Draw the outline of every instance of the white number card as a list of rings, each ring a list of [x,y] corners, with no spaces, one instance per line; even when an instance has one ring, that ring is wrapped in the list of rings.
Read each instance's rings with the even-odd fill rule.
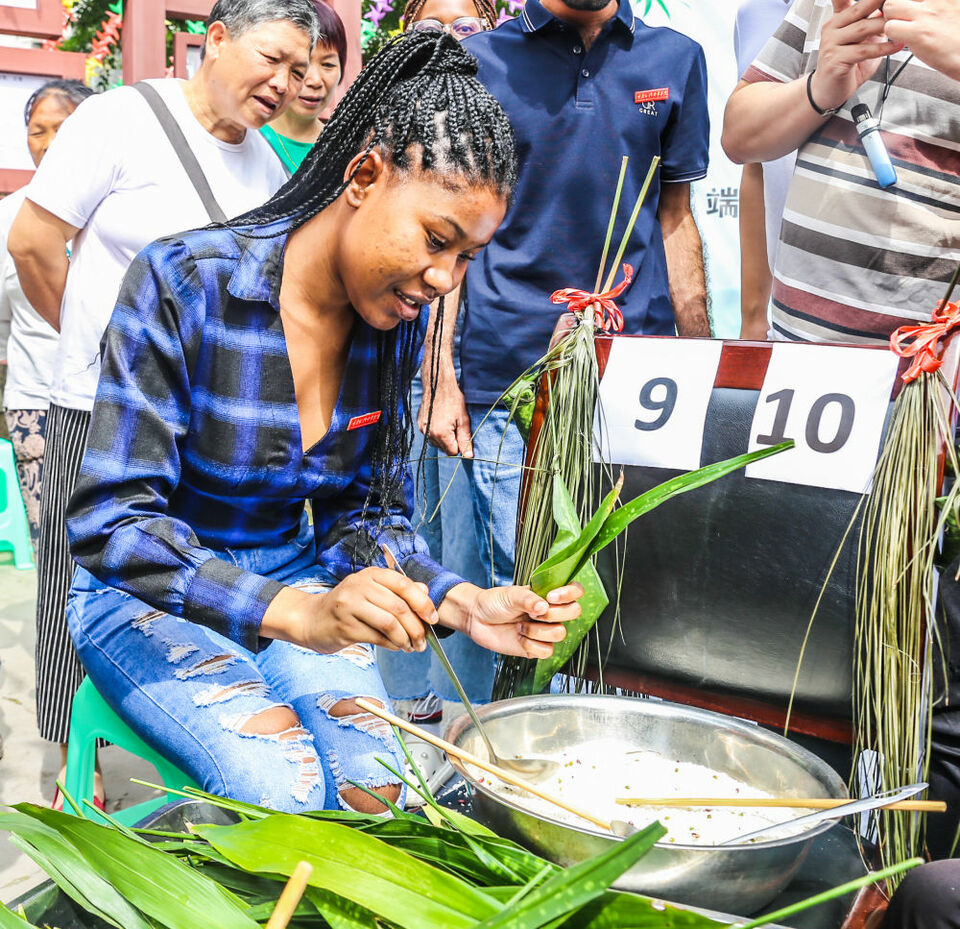
[[[775,343],[754,414],[749,447],[751,451],[794,439],[796,448],[748,466],[746,472],[748,477],[864,493],[869,493],[899,359],[891,352],[848,347]]]
[[[619,464],[689,470],[699,468],[707,409],[720,360],[722,345],[720,340],[648,339],[618,338],[613,340],[609,359],[600,385],[594,435],[601,459]]]

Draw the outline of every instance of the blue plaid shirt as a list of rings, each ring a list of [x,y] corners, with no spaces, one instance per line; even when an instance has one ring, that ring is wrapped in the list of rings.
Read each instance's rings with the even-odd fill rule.
[[[435,604],[461,579],[430,559],[425,542],[411,529],[412,491],[409,475],[403,499],[391,506],[380,530],[377,509],[370,509],[366,527],[360,519],[372,477],[371,458],[377,431],[378,391],[378,333],[356,317],[341,391],[327,434],[307,452],[302,451],[298,409],[279,311],[281,272],[289,225],[283,221],[270,228],[271,238],[249,238],[230,229],[198,230],[152,242],[130,265],[102,345],[102,368],[85,456],[68,515],[68,532],[74,559],[100,580],[161,610],[202,623],[255,652],[262,615],[283,584],[241,569],[222,556],[224,548],[270,547],[288,542],[297,535],[306,499],[312,499],[318,562],[340,579],[351,572],[356,535],[363,529],[390,546],[409,575],[428,584]]]

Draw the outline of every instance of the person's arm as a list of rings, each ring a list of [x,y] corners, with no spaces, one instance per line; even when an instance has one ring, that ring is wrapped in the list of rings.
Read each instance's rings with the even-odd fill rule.
[[[888,0],[883,7],[883,15],[885,19],[885,34],[891,41],[907,46],[918,58],[931,67],[960,82],[960,4],[955,0]]]
[[[190,285],[197,273],[184,243],[153,243],[136,257],[125,275],[112,319],[104,335],[102,370],[82,464],[67,515],[67,530],[73,559],[107,585],[128,593],[158,609],[208,626],[247,648],[256,652],[262,615],[282,585],[238,568],[201,543],[190,524],[168,513],[168,503],[179,485],[181,473],[180,444],[186,439],[191,417],[191,375],[202,339],[205,310],[200,293]]]
[[[457,381],[453,355],[460,291],[459,286],[444,299],[444,317],[439,346],[435,350],[435,334],[437,319],[438,301],[431,305],[421,370],[423,397],[418,416],[417,426],[430,442],[449,455],[462,455],[468,458],[472,457],[471,424],[464,396]],[[431,390],[431,378],[435,359],[437,363],[437,387],[435,397]]]
[[[771,161],[798,149],[826,120],[810,104],[807,92],[807,74],[784,80],[781,72],[761,79],[752,67],[734,90],[726,107],[722,139],[723,150],[736,163]],[[810,84],[810,92],[819,109],[826,110],[843,105],[877,70],[879,59],[902,49],[902,44],[888,42],[884,37],[884,18],[876,15],[885,0],[832,0],[835,14],[823,25],[817,67]],[[797,28],[787,21],[772,42],[780,41]],[[765,64],[763,52],[759,64]]]
[[[80,230],[26,198],[14,221],[9,236],[9,251],[14,262],[24,295],[41,317],[59,332],[61,306],[69,264],[66,245]]]
[[[690,185],[686,183],[665,183],[661,189],[658,214],[662,231],[671,299],[673,304],[678,335],[692,337],[710,337],[711,332],[706,303],[706,289],[701,238],[690,206]]]
[[[772,284],[767,248],[764,194],[763,165],[758,164],[747,164],[743,169],[740,191],[741,295],[741,327],[740,338],[746,340],[765,341],[768,335],[768,308]]]

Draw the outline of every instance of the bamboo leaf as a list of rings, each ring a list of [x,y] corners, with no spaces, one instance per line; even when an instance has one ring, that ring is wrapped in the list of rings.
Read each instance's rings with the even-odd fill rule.
[[[445,808],[445,817],[448,822],[452,823],[455,828],[461,832],[473,836],[496,837],[495,833],[479,822],[471,819],[463,814],[455,810]]]
[[[313,887],[308,887],[304,894],[324,919],[329,923],[330,929],[378,929],[382,924],[378,923],[376,915],[366,908],[333,893]]]
[[[423,929],[428,926],[466,929],[496,912],[498,904],[478,889],[363,832],[343,825],[286,814],[277,814],[267,819],[230,826],[196,826],[195,831],[239,866],[258,873],[290,874],[300,860],[307,860],[314,868],[310,885],[339,895],[369,909],[377,915],[407,929]]]
[[[584,595],[580,600],[581,616],[565,625],[566,637],[560,642],[555,644],[553,654],[550,658],[537,660],[533,666],[533,675],[527,674],[516,686],[515,695],[529,695],[542,692],[549,684],[555,674],[568,661],[599,617],[609,602],[601,580],[592,563],[587,562],[571,580],[580,583],[584,589]],[[548,554],[552,556],[568,547],[579,535],[581,527],[573,499],[561,475],[557,474],[554,478],[552,494],[553,518],[557,527],[557,536]]]
[[[64,813],[21,803],[15,809],[54,829],[134,907],[169,929],[194,929],[201,925],[208,929],[258,929],[257,924],[246,915],[244,905],[236,896],[172,856],[135,840],[130,839],[110,827]],[[130,929],[130,924],[121,924],[122,929]]]
[[[590,901],[602,895],[614,881],[634,864],[667,832],[659,823],[654,823],[644,829],[613,845],[609,850],[586,861],[558,872],[514,905],[502,909],[494,916],[479,924],[475,929],[538,929],[562,916],[573,913]]]
[[[0,902],[0,929],[38,929],[20,916],[9,909]]]
[[[573,541],[542,563],[531,575],[530,586],[539,595],[544,596],[551,591],[568,583],[577,571],[587,552],[612,512],[623,484],[623,476],[622,471],[618,482],[608,493],[595,513],[588,523]],[[560,476],[555,476],[555,487],[562,483]]]
[[[119,929],[153,929],[153,923],[149,922],[106,880],[98,872],[97,868],[55,829],[37,821],[22,811],[0,813],[0,829],[11,832],[11,841],[42,868],[65,894],[86,910]],[[69,814],[59,814],[71,818]]]
[[[536,405],[536,384],[541,374],[537,371],[529,375],[520,378],[506,390],[499,400],[509,411],[525,442],[528,438]]]
[[[612,541],[634,520],[672,498],[681,494],[710,483],[752,463],[793,448],[795,443],[791,440],[771,447],[744,454],[709,465],[671,479],[639,496],[610,514],[584,556],[584,560],[592,557]]]
[[[550,658],[537,660],[533,678],[533,693],[540,693],[547,687],[556,673],[569,661],[608,605],[609,601],[599,575],[594,565],[588,560],[571,580],[584,586],[584,596],[580,599],[581,615],[576,619],[565,623],[566,634],[564,639],[554,644],[553,653]]]
[[[563,923],[564,929],[622,929],[626,927],[634,929],[711,929],[724,925],[708,917],[645,897],[625,893],[609,892],[589,903]]]

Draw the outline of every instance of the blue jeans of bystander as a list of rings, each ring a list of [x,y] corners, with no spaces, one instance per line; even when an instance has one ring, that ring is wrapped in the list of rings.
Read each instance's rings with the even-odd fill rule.
[[[479,527],[474,532],[474,512],[470,500],[470,486],[466,470],[457,459],[448,457],[428,444],[420,474],[416,472],[425,437],[415,428],[411,460],[411,469],[416,485],[413,525],[426,541],[434,558],[463,578],[479,585],[488,586],[489,570],[484,571],[478,550]],[[458,697],[444,670],[432,653],[402,653],[378,649],[378,659],[383,679],[392,700],[415,700],[433,694],[445,701],[456,701]],[[472,702],[489,702],[496,662],[495,654],[479,646],[466,636],[457,633],[443,641],[444,649]],[[419,410],[422,399],[421,381],[417,375],[412,388],[412,410]],[[440,511],[433,515],[442,496],[444,500]]]

